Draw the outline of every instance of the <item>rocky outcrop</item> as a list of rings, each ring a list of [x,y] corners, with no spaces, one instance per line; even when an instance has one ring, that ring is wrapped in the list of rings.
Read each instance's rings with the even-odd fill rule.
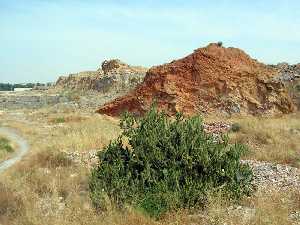
[[[222,112],[231,114],[234,113],[253,114],[266,113],[288,113],[294,111],[294,106],[281,81],[272,78],[278,73],[276,69],[265,65],[249,57],[246,53],[239,49],[235,48],[225,48],[217,44],[211,44],[206,47],[195,50],[193,53],[182,59],[176,60],[170,63],[152,68],[148,71],[142,84],[129,94],[102,106],[97,112],[115,116],[126,110],[139,114],[144,113],[151,105],[155,101],[159,109],[166,111],[170,115],[174,115],[178,110],[188,115],[200,113]]]
[[[280,64],[270,66],[277,70],[278,72],[274,79],[277,81],[281,81],[285,86],[287,90],[295,105],[297,106],[298,110],[300,110],[300,64],[290,65],[287,63],[278,63]]]
[[[93,90],[105,93],[111,91],[117,92],[124,91],[126,92],[136,87],[137,83],[141,83],[146,73],[147,69],[142,67],[136,67],[130,66],[124,63],[117,59],[112,60],[104,61],[101,67],[96,71],[89,71],[72,74],[66,77],[63,76],[58,79],[55,86],[56,89],[75,89],[83,91]]]
[[[55,88],[70,89],[90,90],[96,90],[98,85],[97,82],[101,77],[102,73],[101,71],[84,71],[86,72],[82,72],[68,75],[68,76],[60,76],[56,83]]]
[[[274,80],[279,80],[285,82],[290,82],[295,80],[300,79],[300,62],[299,64],[291,65],[287,64],[289,63],[278,63],[280,64],[270,66],[272,67],[277,70],[278,70],[278,72],[277,76],[275,76]]]

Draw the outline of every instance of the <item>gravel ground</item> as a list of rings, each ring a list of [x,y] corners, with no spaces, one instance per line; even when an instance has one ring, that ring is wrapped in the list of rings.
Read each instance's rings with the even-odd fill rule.
[[[300,169],[286,165],[271,163],[267,162],[263,162],[252,160],[242,160],[242,163],[247,163],[252,169],[254,174],[254,178],[253,182],[256,187],[260,189],[267,189],[271,186],[281,190],[285,190],[291,188],[295,188],[300,190]]]

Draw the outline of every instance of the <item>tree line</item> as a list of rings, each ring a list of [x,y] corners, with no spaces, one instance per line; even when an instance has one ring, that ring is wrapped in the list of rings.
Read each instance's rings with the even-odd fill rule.
[[[48,85],[47,86],[51,85],[51,83],[43,84],[45,83],[34,83],[18,84],[2,83],[0,83],[0,91],[12,91],[16,88],[32,88],[36,86],[44,86]]]

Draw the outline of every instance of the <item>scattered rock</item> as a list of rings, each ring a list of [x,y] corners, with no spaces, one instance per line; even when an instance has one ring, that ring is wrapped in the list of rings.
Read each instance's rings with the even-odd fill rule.
[[[223,122],[214,122],[212,123],[205,123],[203,124],[204,128],[204,129],[207,133],[216,134],[221,134],[225,133],[229,131],[231,127],[231,124]]]
[[[73,161],[74,163],[81,164],[88,167],[89,168],[93,168],[91,167],[95,166],[98,162],[97,152],[100,150],[89,150],[91,151],[83,152],[63,152],[66,154],[67,158]]]
[[[242,163],[248,164],[252,169],[254,174],[254,178],[253,183],[257,189],[262,189],[267,190],[271,187],[274,187],[279,190],[286,190],[290,188],[295,188],[300,190],[300,170],[297,168],[285,165],[266,162],[262,162],[253,160],[242,160]]]
[[[271,67],[276,68],[278,71],[278,75],[273,79],[278,80],[284,82],[291,82],[295,80],[300,78],[300,64],[292,65],[287,64],[289,63],[280,63],[276,65],[271,65]]]
[[[297,221],[300,222],[300,211],[295,211],[297,212],[293,212],[289,215],[289,219],[293,221]]]
[[[289,63],[281,63],[276,65],[270,66],[278,70],[278,75],[274,77],[275,80],[283,83],[294,103],[297,107],[299,111],[300,109],[300,64],[292,65],[287,64]]]
[[[128,65],[122,62],[118,59],[113,59],[111,60],[104,60],[106,61],[102,62],[102,66],[101,67],[104,73],[107,74],[107,73],[112,71],[115,70],[119,69],[121,67],[129,67]],[[100,70],[99,68],[98,71]]]

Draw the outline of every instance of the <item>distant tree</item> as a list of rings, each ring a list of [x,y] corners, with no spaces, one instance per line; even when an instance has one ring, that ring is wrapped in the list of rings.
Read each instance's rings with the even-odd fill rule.
[[[0,83],[0,91],[9,91],[13,90],[13,85],[8,83]]]

